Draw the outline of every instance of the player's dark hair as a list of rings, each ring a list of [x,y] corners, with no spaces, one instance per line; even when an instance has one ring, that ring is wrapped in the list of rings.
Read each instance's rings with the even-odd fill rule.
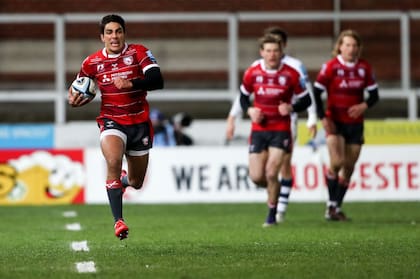
[[[269,27],[264,30],[264,34],[271,34],[275,35],[280,36],[284,44],[288,43],[287,42],[288,36],[287,32],[286,32],[282,29],[281,28],[276,26],[271,26],[273,27]]]
[[[111,14],[103,17],[100,23],[100,30],[101,34],[104,34],[105,26],[107,24],[111,22],[115,22],[119,24],[122,28],[125,34],[125,22],[123,18],[121,16],[113,14]]]

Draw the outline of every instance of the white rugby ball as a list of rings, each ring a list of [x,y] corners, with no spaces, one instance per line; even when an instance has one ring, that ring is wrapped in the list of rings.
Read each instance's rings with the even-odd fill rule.
[[[95,97],[97,89],[97,86],[94,80],[88,77],[80,77],[78,78],[77,78],[73,81],[71,86],[73,95],[80,94],[81,94],[86,98],[91,98],[91,99]]]

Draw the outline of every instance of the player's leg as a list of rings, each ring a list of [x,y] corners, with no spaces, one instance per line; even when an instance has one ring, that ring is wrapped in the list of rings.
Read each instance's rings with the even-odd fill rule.
[[[267,187],[267,183],[265,173],[265,166],[267,161],[268,155],[268,154],[267,150],[263,150],[257,153],[249,153],[249,176],[253,183],[254,183],[258,186],[263,188]]]
[[[106,188],[109,202],[115,223],[116,235],[121,238],[119,232],[117,233],[117,227],[124,227],[123,220],[122,203],[123,187],[120,178],[122,164],[122,160],[125,148],[125,144],[124,137],[121,136],[122,132],[115,130],[107,130],[101,133],[101,149],[106,162],[107,169]]]
[[[339,181],[337,193],[337,207],[336,211],[341,220],[347,220],[347,218],[341,209],[342,204],[349,185],[352,174],[353,174],[355,165],[360,155],[362,145],[358,144],[347,144],[345,150],[345,158],[344,165],[342,171],[342,177]]]
[[[268,152],[268,156],[265,169],[265,175],[267,183],[267,190],[268,198],[267,202],[268,206],[268,214],[265,223],[262,225],[265,227],[277,224],[276,223],[277,204],[280,188],[280,184],[278,180],[278,174],[283,161],[284,150],[276,147],[269,147]]]
[[[128,173],[123,180],[127,182],[125,183],[136,189],[140,189],[143,185],[144,180],[147,170],[149,159],[149,155],[148,151],[143,151],[143,152],[134,156],[132,155],[127,154],[126,156],[128,169]]]
[[[327,202],[327,209],[325,214],[325,218],[329,220],[337,220],[335,213],[337,204],[338,182],[338,174],[344,163],[345,153],[345,143],[344,138],[340,135],[328,135],[327,140],[327,144],[330,160],[330,166],[328,171],[326,175],[326,179],[329,196],[329,200]]]
[[[289,201],[289,198],[293,184],[292,167],[291,163],[292,153],[284,153],[283,163],[281,167],[280,176],[281,176],[280,183],[280,191],[277,206],[277,211],[276,218],[277,222],[283,222],[284,220]]]

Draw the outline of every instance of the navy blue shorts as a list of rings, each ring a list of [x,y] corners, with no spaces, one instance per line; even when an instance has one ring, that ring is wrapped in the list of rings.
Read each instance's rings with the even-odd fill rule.
[[[152,133],[151,128],[149,122],[145,122],[137,124],[129,125],[121,125],[113,120],[107,119],[103,119],[102,125],[99,125],[101,132],[101,139],[108,135],[112,135],[119,136],[123,140],[125,144],[126,154],[134,156],[141,156],[147,154],[150,148],[152,148],[153,142]]]
[[[260,153],[264,150],[266,150],[270,147],[274,147],[282,149],[287,153],[291,153],[293,145],[291,133],[286,131],[252,131],[250,138],[249,153]]]

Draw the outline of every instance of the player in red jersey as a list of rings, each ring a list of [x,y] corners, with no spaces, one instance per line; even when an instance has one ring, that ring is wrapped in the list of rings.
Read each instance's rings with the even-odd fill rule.
[[[87,76],[95,80],[101,92],[101,109],[97,121],[101,133],[100,138],[100,145],[107,167],[106,188],[112,213],[114,218],[115,235],[121,239],[127,238],[128,228],[124,221],[122,211],[122,195],[128,185],[138,189],[142,187],[148,164],[149,154],[149,149],[152,148],[153,131],[149,116],[149,106],[146,98],[148,90],[154,90],[163,88],[163,79],[160,68],[150,50],[139,44],[126,44],[125,20],[120,16],[111,14],[103,17],[100,23],[101,39],[104,44],[104,48],[88,56],[83,62],[78,77]],[[74,107],[78,107],[90,102],[90,99],[83,98],[81,94],[74,96],[69,88],[68,101]],[[124,154],[127,161],[128,173],[122,170],[122,165]]]
[[[364,140],[364,112],[379,100],[378,87],[370,65],[366,60],[359,58],[362,46],[360,36],[353,30],[345,30],[339,35],[333,51],[334,58],[326,62],[319,73],[314,85],[314,92],[318,116],[321,120],[327,136],[327,143],[330,160],[330,165],[326,177],[329,195],[325,216],[326,220],[343,221],[348,220],[341,208],[355,165],[359,157]],[[327,92],[326,111],[324,107],[321,95],[325,91]],[[365,101],[364,94],[365,90],[370,94]]]
[[[278,179],[279,170],[285,162],[286,155],[292,152],[293,142],[291,131],[291,113],[305,110],[311,103],[311,98],[304,84],[300,82],[300,74],[294,69],[286,64],[282,63],[280,59],[283,55],[283,44],[280,37],[268,33],[260,39],[260,54],[263,59],[249,67],[244,74],[242,83],[240,87],[240,102],[242,110],[248,114],[252,122],[249,151],[249,174],[252,181],[259,186],[267,188],[269,213],[263,226],[267,227],[277,224],[276,220],[277,204],[280,186]],[[254,101],[251,107],[250,94],[254,94]],[[294,96],[298,99],[292,104],[292,100]]]
[[[280,178],[280,192],[277,207],[276,222],[282,222],[285,220],[286,212],[289,202],[289,197],[293,186],[292,163],[292,153],[285,154],[285,159],[279,174]],[[307,125],[311,138],[315,138],[317,131],[317,121],[315,101],[314,102],[312,91],[312,86],[309,80],[306,68],[300,60],[287,54],[283,54],[281,57],[281,63],[286,64],[300,73],[300,81],[304,83],[311,97],[311,104],[307,109],[307,113],[308,117],[307,121]],[[235,123],[236,119],[242,117],[243,112],[240,105],[239,96],[236,97],[232,105],[226,121],[226,138],[228,141],[232,139],[235,131]],[[288,34],[279,27],[273,26],[264,30],[264,34],[270,34],[280,36],[283,44],[283,50],[287,47]],[[298,113],[291,113],[291,122],[292,140],[296,143],[298,128]],[[258,64],[260,59],[254,62]]]

